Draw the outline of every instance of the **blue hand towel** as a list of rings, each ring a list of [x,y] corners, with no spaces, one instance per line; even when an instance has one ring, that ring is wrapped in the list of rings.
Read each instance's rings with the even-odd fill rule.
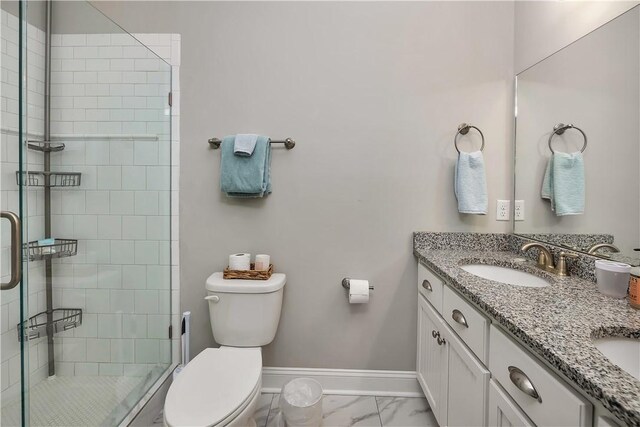
[[[487,214],[488,208],[488,200],[484,161],[481,150],[474,152],[460,152],[455,167],[454,191],[458,202],[458,212],[468,214]]]
[[[259,136],[255,134],[238,134],[235,136],[234,147],[234,154],[240,156],[251,156],[255,148],[257,140]]]
[[[559,152],[553,154],[549,161],[546,168],[541,191],[541,198],[550,200],[552,210],[557,216],[578,215],[584,213],[585,199],[585,188],[584,159],[581,152],[571,153],[565,153]]]
[[[258,136],[253,154],[250,157],[234,155],[235,136],[227,136],[223,138],[221,146],[221,176],[220,180],[221,186],[221,190],[230,197],[247,198],[252,198],[263,197],[271,192],[270,173],[270,156],[271,148],[270,139],[265,136]]]

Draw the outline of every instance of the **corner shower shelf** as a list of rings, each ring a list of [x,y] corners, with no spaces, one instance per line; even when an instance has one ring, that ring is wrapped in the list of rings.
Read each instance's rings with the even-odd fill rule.
[[[29,140],[27,146],[31,149],[38,151],[45,152],[55,152],[64,150],[65,146],[65,143],[47,141],[43,141]]]
[[[21,180],[21,174],[18,170],[16,173],[16,180],[18,185],[20,185],[22,180],[27,186],[48,187],[67,187],[80,186],[81,182],[81,173],[77,172],[56,172],[36,171],[22,172],[23,176]],[[49,178],[49,185],[45,184],[47,175]]]
[[[39,245],[37,240],[24,245],[24,256],[29,258],[30,261],[35,261],[47,259],[60,258],[73,256],[77,254],[77,240],[73,239],[55,239],[54,244],[46,245]]]
[[[60,308],[51,310],[53,319],[51,325],[53,333],[61,332],[78,327],[82,324],[82,309],[76,308]],[[31,317],[27,320],[17,325],[18,337],[19,341],[23,340],[21,327],[24,331],[26,340],[33,340],[47,335],[47,312],[43,311]]]

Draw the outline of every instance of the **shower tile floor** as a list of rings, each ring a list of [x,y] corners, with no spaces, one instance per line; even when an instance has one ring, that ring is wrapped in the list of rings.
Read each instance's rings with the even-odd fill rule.
[[[380,427],[409,427],[413,426],[438,427],[437,422],[425,398],[353,396],[324,395],[323,400],[323,427],[375,426]],[[254,417],[256,421],[257,427],[277,427],[284,426],[278,406],[279,394],[262,394]],[[161,412],[154,420],[154,427],[163,425],[163,417]]]
[[[144,377],[74,376],[60,376],[42,381],[29,390],[30,412],[30,426],[98,426],[104,424],[118,405],[139,385],[144,381]],[[2,405],[1,414],[1,426],[20,426],[20,399]]]

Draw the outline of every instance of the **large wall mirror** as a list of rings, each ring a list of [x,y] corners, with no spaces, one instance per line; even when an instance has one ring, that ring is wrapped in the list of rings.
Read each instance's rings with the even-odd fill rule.
[[[514,219],[514,233],[552,244],[595,254],[602,257],[640,265],[640,227],[640,6],[636,7],[517,75],[515,173],[515,199],[524,201],[524,219]]]

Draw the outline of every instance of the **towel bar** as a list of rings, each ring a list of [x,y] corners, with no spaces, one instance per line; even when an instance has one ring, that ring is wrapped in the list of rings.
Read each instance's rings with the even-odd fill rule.
[[[284,144],[286,148],[290,150],[294,148],[296,143],[292,138],[287,138],[284,140],[270,140],[271,145],[272,144]],[[209,139],[208,142],[211,147],[215,149],[219,148],[222,142],[222,140],[214,137]]]

